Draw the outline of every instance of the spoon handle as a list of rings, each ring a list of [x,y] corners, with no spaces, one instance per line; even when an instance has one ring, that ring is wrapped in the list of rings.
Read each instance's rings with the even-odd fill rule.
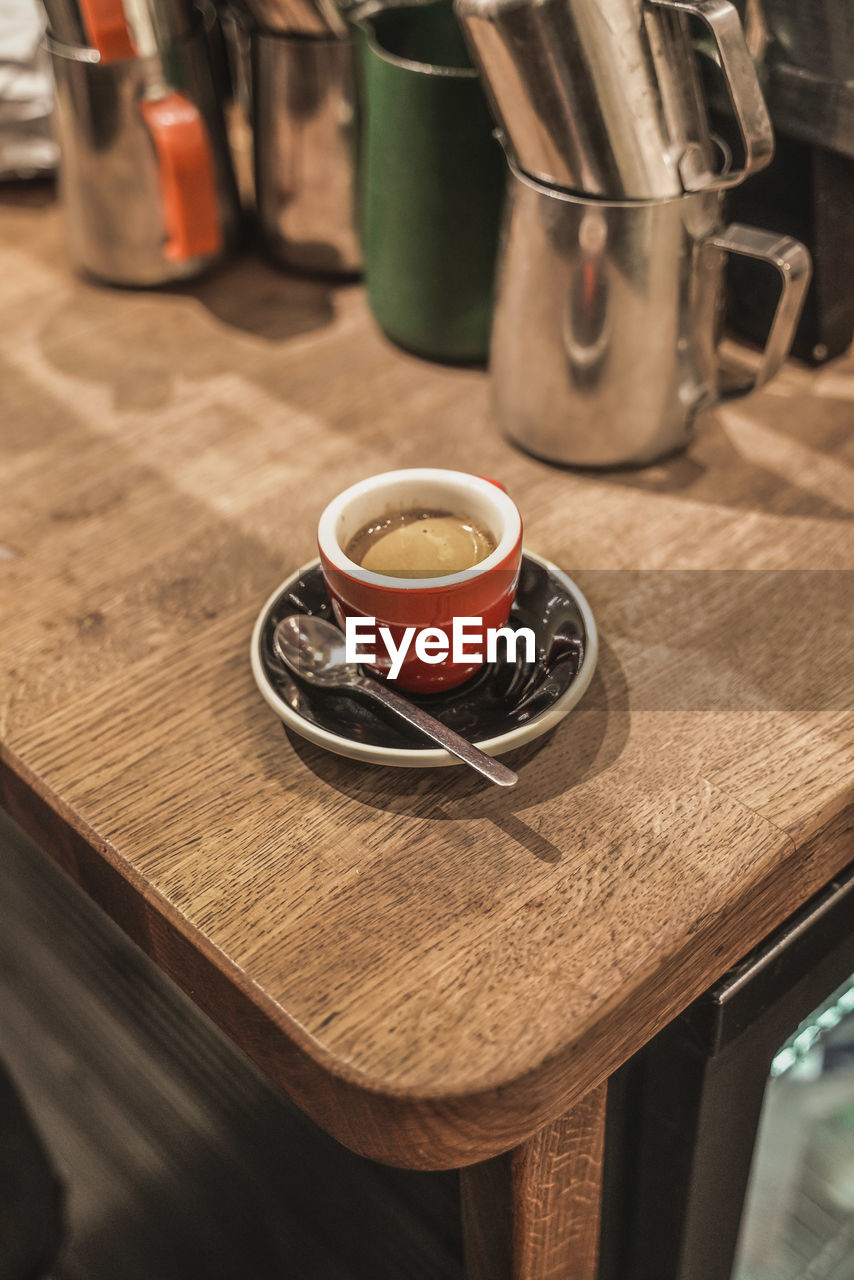
[[[359,685],[364,691],[464,762],[497,785],[510,787],[518,782],[517,774],[489,756],[418,706],[409,701],[387,686],[365,676]]]

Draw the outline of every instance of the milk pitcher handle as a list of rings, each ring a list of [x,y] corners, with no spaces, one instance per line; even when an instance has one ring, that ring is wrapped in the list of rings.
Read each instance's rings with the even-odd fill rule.
[[[719,251],[736,254],[772,264],[779,271],[781,290],[757,372],[750,385],[727,391],[720,398],[724,400],[737,399],[761,387],[775,375],[788,356],[812,273],[811,257],[803,244],[791,237],[736,223],[704,240],[701,251],[703,255]]]
[[[100,63],[109,63],[135,57],[138,52],[133,42],[121,0],[80,0],[80,14],[89,46],[100,54]]]
[[[697,166],[697,148],[689,148],[680,161],[680,177],[686,191],[716,190],[736,186],[751,174],[765,167],[774,155],[774,138],[771,122],[738,12],[730,0],[644,0],[652,7],[672,10],[698,18],[704,23],[714,40],[744,150],[743,168],[713,173]]]
[[[166,237],[163,255],[172,262],[182,262],[197,257],[218,253],[223,247],[213,151],[206,123],[194,103],[184,95],[173,90],[155,98],[143,99],[140,108],[157,153]]]

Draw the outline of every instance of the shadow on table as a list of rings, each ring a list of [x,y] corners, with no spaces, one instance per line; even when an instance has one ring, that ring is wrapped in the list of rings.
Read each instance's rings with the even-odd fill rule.
[[[0,206],[22,208],[39,208],[54,203],[57,198],[56,180],[48,176],[22,180],[0,180]]]
[[[334,319],[333,285],[322,280],[286,273],[271,266],[251,250],[247,250],[198,279],[169,287],[168,292],[195,298],[214,316],[227,325],[272,342],[278,342],[325,327]]]
[[[323,782],[359,803],[385,812],[402,813],[428,820],[456,820],[488,819],[540,861],[559,863],[564,852],[526,822],[521,813],[561,795],[610,767],[621,754],[628,737],[630,719],[628,689],[624,672],[613,650],[600,639],[599,661],[593,681],[583,701],[552,732],[500,758],[519,775],[519,782],[512,790],[495,787],[464,767],[429,770],[388,768],[350,761],[322,750],[288,730],[284,730],[301,761]]]
[[[39,356],[48,369],[69,379],[69,395],[80,380],[110,389],[113,407],[119,412],[154,412],[172,406],[186,382],[196,382],[209,410],[214,399],[217,411],[229,416],[232,430],[251,431],[251,421],[240,422],[240,411],[209,390],[213,380],[227,373],[254,383],[278,369],[277,352],[286,353],[288,341],[320,331],[335,321],[334,291],[326,284],[284,275],[249,254],[226,264],[199,280],[160,289],[119,288],[88,281],[61,296],[38,328]],[[199,306],[175,305],[173,299],[195,301]]]
[[[854,504],[838,502],[833,493],[810,489],[801,462],[804,450],[831,458],[840,469],[854,469],[854,437],[850,429],[851,406],[842,388],[833,395],[822,398],[838,400],[842,407],[831,425],[826,424],[826,413],[818,413],[814,399],[807,396],[779,397],[775,402],[774,424],[767,423],[764,430],[773,430],[783,443],[790,440],[799,453],[783,462],[779,472],[754,460],[739,448],[737,424],[728,429],[716,412],[703,414],[698,421],[696,437],[688,450],[645,468],[619,468],[590,472],[597,482],[651,494],[684,496],[692,501],[786,517],[850,521]],[[854,395],[854,379],[847,364],[839,370],[839,383],[850,383]],[[732,406],[732,413],[741,413],[738,402]]]

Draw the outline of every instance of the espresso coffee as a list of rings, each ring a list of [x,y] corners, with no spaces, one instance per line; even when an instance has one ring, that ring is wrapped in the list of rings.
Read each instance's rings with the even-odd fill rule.
[[[450,575],[473,567],[485,559],[495,550],[496,541],[490,532],[474,523],[470,518],[445,511],[412,509],[373,520],[357,531],[344,548],[348,558],[367,570],[394,577],[425,578]]]

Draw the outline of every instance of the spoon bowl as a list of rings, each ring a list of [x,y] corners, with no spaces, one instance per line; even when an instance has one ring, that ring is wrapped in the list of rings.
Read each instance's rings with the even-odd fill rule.
[[[518,780],[517,775],[384,683],[363,673],[357,664],[347,663],[344,633],[324,619],[308,615],[290,615],[278,622],[273,635],[273,650],[279,660],[298,677],[312,685],[329,689],[337,689],[372,698],[497,785],[514,786]]]
[[[337,627],[324,619],[303,615],[289,615],[276,626],[273,638],[273,648],[279,658],[293,671],[310,684],[337,687],[353,683],[358,684],[364,679],[357,664],[346,663],[345,636]]]

